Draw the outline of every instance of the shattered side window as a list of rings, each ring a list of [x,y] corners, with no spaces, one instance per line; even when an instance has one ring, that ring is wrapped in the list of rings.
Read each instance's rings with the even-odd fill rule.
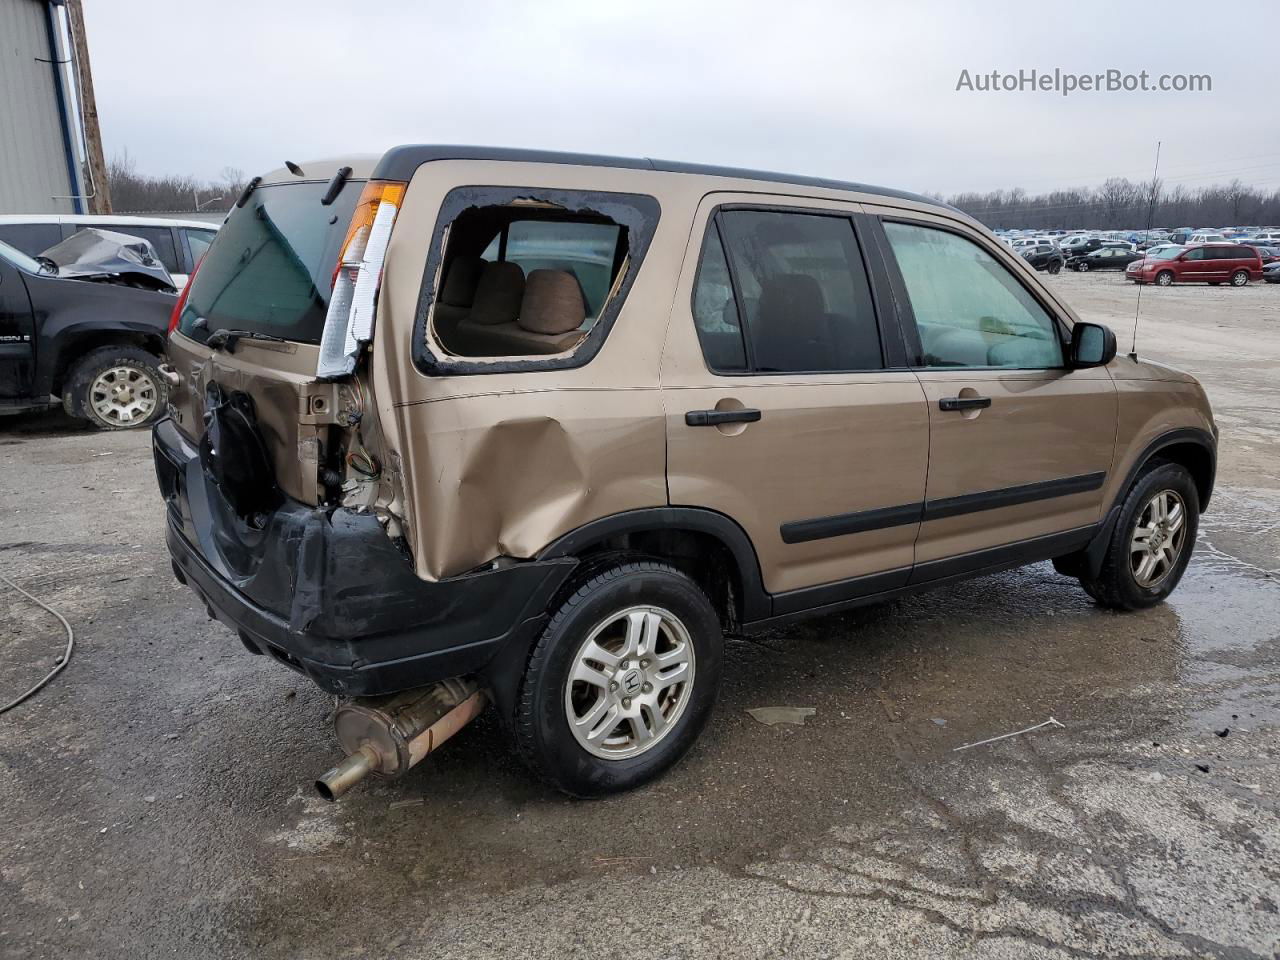
[[[611,325],[647,247],[657,215],[656,200],[626,195],[487,188],[458,188],[445,200],[426,274],[438,283],[424,288],[425,314],[418,322],[430,325],[430,337],[422,337],[427,368],[471,362],[466,370],[486,373],[514,362],[540,369],[580,365],[592,358]]]

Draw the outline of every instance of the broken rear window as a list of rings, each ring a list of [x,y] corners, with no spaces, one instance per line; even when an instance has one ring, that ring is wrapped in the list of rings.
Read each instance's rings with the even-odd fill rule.
[[[424,283],[420,363],[428,370],[491,372],[516,365],[560,368],[585,364],[600,346],[648,246],[657,217],[657,202],[650,197],[508,188],[458,188],[445,199]]]

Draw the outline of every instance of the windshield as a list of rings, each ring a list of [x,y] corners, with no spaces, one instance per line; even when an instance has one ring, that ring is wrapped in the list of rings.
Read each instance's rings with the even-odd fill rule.
[[[45,274],[53,272],[33,258],[6,243],[0,241],[0,257],[19,269],[32,274]]]
[[[1174,246],[1155,249],[1148,251],[1146,255],[1149,259],[1169,260],[1174,258],[1180,254],[1184,248],[1180,246]]]
[[[327,181],[310,181],[262,186],[253,191],[243,207],[233,209],[200,263],[179,321],[179,331],[202,342],[219,329],[247,331],[312,344],[320,343],[338,253],[360,195],[362,181],[349,181],[332,204],[325,206],[320,202],[328,187]]]

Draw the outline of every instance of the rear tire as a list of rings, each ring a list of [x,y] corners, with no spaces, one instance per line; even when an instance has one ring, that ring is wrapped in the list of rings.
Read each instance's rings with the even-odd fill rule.
[[[572,796],[596,797],[632,789],[664,773],[690,749],[713,710],[723,667],[723,640],[718,616],[704,593],[690,578],[667,564],[649,560],[621,561],[588,576],[556,610],[528,659],[515,708],[513,723],[517,751],[526,764],[547,783]]]
[[[85,419],[101,429],[112,430],[148,427],[166,414],[168,395],[167,383],[159,369],[160,359],[139,347],[116,345],[96,349],[85,355],[68,371],[63,388],[63,407],[69,415]]]
[[[1177,586],[1191,558],[1198,528],[1199,508],[1198,490],[1189,471],[1179,464],[1156,461],[1135,483],[1126,498],[1108,545],[1100,571],[1096,577],[1081,576],[1080,581],[1086,592],[1102,606],[1120,610],[1138,610],[1161,603]]]
[[[1249,283],[1250,279],[1248,272],[1244,270],[1234,272],[1231,278],[1231,283],[1233,286],[1240,287],[1247,285]]]
[[[1057,275],[1061,270],[1062,264],[1057,262],[1053,262],[1048,265],[1047,270],[1050,275]]]

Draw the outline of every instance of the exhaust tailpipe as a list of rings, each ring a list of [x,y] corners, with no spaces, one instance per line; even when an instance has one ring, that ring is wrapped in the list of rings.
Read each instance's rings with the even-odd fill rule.
[[[315,787],[322,799],[335,801],[371,773],[388,779],[398,777],[417,764],[481,713],[488,699],[472,679],[450,679],[426,687],[382,697],[355,699],[342,704],[335,710],[334,727],[337,738],[348,757],[316,780]]]

